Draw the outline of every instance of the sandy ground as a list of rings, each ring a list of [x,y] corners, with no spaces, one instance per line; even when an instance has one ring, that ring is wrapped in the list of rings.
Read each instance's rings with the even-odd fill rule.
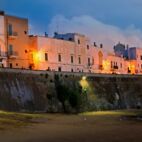
[[[68,115],[60,115],[54,114],[56,115],[47,115],[44,119],[38,120],[42,123],[39,123],[29,126],[17,128],[12,129],[4,131],[0,131],[0,142],[142,142],[142,122],[138,121],[122,120],[120,116],[113,116],[109,115],[105,116],[101,115],[101,116]]]

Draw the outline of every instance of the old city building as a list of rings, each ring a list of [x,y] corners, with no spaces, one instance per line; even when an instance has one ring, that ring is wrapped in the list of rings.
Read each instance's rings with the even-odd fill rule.
[[[88,38],[84,35],[77,33],[73,33],[61,34],[55,33],[53,38],[49,37],[46,33],[45,36],[39,36],[29,35],[28,19],[16,17],[17,16],[11,16],[7,15],[2,11],[0,14],[0,67],[16,68],[23,69],[43,70],[56,71],[79,72],[104,73],[113,73],[128,74],[126,73],[136,74],[134,73],[141,74],[142,72],[142,48],[131,48],[120,43],[114,46],[114,53],[108,53],[104,48],[102,43],[98,47],[94,41],[93,45]]]
[[[0,42],[1,63],[0,64],[4,67],[17,68],[28,67],[29,61],[29,56],[26,51],[29,50],[29,44],[28,25],[28,19],[20,18],[19,17],[6,15],[4,12],[0,12],[0,33],[1,37]]]

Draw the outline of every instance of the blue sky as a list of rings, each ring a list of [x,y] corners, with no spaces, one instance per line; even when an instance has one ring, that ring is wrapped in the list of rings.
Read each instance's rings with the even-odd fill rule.
[[[134,25],[137,27],[142,29],[142,1],[140,0],[0,0],[0,9],[4,10],[8,13],[13,14],[24,17],[28,17],[32,23],[36,23],[42,25],[43,30],[45,28],[46,30],[46,26],[55,15],[59,14],[63,15],[67,17],[77,16],[84,15],[89,15],[107,24],[115,25],[119,27],[124,28],[130,25]]]
[[[94,26],[99,21],[102,27],[104,23],[105,25],[106,26],[112,26],[110,29],[110,33],[115,27],[115,31],[121,33],[125,36],[129,33],[136,33],[137,37],[139,34],[141,37],[142,25],[142,0],[0,0],[0,9],[6,11],[6,13],[23,17],[28,17],[31,25],[31,30],[35,31],[35,29],[39,32],[44,33],[44,31],[48,31],[51,27],[55,28],[55,20],[56,15],[61,15],[63,16],[62,21],[72,21],[73,24],[69,26],[75,25],[75,23],[73,23],[74,19],[73,17],[78,17],[78,19],[83,20],[79,17],[85,16],[85,15],[90,17],[95,20]],[[86,21],[85,21],[85,25],[83,21],[81,26],[86,25]],[[130,32],[128,32],[128,31],[129,27],[133,27],[134,28],[130,28]],[[123,33],[122,32],[123,30],[127,32]],[[54,26],[51,26],[52,23]],[[102,31],[105,32],[107,31]]]

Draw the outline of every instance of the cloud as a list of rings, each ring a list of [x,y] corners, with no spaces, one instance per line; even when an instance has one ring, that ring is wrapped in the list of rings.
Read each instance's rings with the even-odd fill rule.
[[[102,43],[103,43],[106,49],[111,50],[113,49],[113,46],[119,42],[121,42],[125,44],[129,44],[130,46],[134,46],[141,47],[142,45],[142,31],[139,29],[135,28],[135,26],[134,25],[130,25],[130,26],[124,29],[111,25],[110,25],[103,23],[92,17],[87,15],[83,15],[78,17],[67,18],[61,15],[58,15],[54,17],[53,18],[48,26],[48,29],[49,35],[54,35],[52,34],[56,31],[60,33],[76,32],[84,34],[90,38],[93,43],[94,41],[99,44]]]

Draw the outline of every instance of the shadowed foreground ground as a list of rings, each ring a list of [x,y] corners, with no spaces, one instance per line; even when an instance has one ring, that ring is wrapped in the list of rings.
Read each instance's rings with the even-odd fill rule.
[[[140,112],[126,111],[118,111],[116,112],[102,112],[86,113],[78,115],[69,115],[53,114],[55,115],[47,114],[40,115],[30,114],[22,114],[8,113],[0,112],[0,142],[107,142],[105,141],[112,142],[142,142],[142,121],[140,117],[135,117],[136,115],[140,116]]]

